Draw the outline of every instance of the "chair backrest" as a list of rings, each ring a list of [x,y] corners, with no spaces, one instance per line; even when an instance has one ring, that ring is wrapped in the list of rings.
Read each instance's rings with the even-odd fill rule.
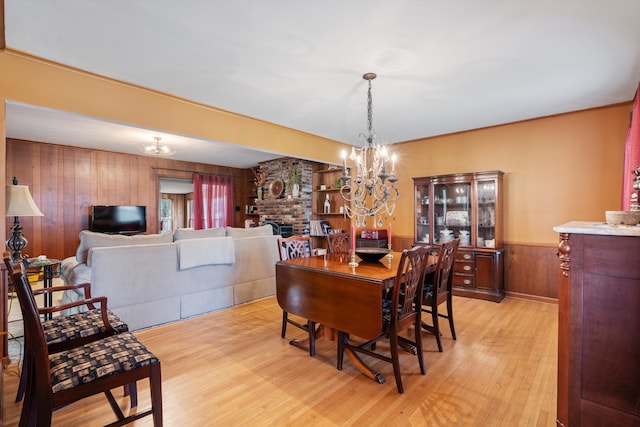
[[[13,267],[13,272],[11,275],[12,282],[19,301],[23,317],[25,340],[29,340],[29,346],[25,346],[25,349],[31,352],[30,358],[33,364],[33,368],[30,367],[33,377],[33,383],[39,393],[51,393],[51,378],[49,360],[49,355],[43,328],[41,322],[37,304],[32,289],[25,271],[21,263],[16,263]]]
[[[394,283],[392,295],[392,303],[391,307],[397,307],[397,312],[391,311],[391,327],[395,327],[399,328],[408,323],[412,323],[420,320],[421,305],[425,274],[428,263],[428,258],[430,251],[430,246],[415,246],[411,250],[403,250]]]
[[[453,276],[453,266],[457,252],[459,241],[458,239],[454,239],[442,244],[438,257],[433,285],[433,292],[434,300],[437,301],[439,295],[445,295],[451,291]]]
[[[11,279],[11,277],[13,270],[13,264],[14,264],[11,253],[7,251],[3,252],[3,257],[5,265],[7,269],[9,279]]]
[[[309,257],[312,255],[312,245],[310,236],[292,236],[286,238],[278,237],[278,245],[280,257],[281,260]]]
[[[349,253],[351,246],[351,241],[349,233],[335,233],[331,234],[327,234],[327,241],[328,253]]]

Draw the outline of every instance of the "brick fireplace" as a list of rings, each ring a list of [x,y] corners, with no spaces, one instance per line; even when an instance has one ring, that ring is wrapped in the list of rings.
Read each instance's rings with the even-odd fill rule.
[[[289,224],[294,226],[294,234],[301,235],[308,231],[312,212],[312,176],[315,163],[295,158],[282,158],[259,164],[259,170],[267,172],[266,182],[263,188],[263,200],[256,200],[256,205],[258,209],[260,224],[269,221],[281,224]],[[299,197],[293,197],[289,177],[293,165],[297,165],[300,178],[300,192]],[[280,177],[285,182],[285,190],[281,198],[274,198],[269,195],[269,186],[272,181]]]

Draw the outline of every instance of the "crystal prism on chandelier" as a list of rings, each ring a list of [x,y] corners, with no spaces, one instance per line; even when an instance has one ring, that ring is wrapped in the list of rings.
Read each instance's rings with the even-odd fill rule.
[[[346,202],[345,207],[346,215],[350,218],[355,218],[358,227],[367,225],[367,217],[373,217],[373,226],[382,226],[384,218],[393,216],[395,209],[395,203],[399,196],[399,192],[395,185],[397,181],[395,170],[396,155],[388,152],[387,147],[378,143],[372,124],[372,108],[371,81],[376,78],[376,73],[366,73],[362,77],[368,81],[367,113],[368,125],[368,134],[359,134],[364,143],[360,149],[353,146],[349,159],[355,163],[355,177],[351,185],[352,178],[346,163],[347,152],[343,150],[342,154],[343,166],[342,185],[340,189],[341,198]],[[391,160],[391,172],[387,174],[387,164]]]

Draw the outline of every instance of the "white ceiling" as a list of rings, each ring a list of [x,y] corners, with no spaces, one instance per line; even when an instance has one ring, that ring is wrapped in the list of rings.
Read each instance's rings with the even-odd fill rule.
[[[367,71],[379,74],[373,82],[373,124],[382,142],[393,143],[617,103],[631,100],[640,79],[640,0],[448,0],[329,0],[312,2],[307,0],[211,0],[207,1],[133,0],[5,0],[6,47],[70,66],[346,143],[359,144],[358,134],[366,130],[366,84],[361,75]],[[13,103],[7,107],[7,135],[11,137],[136,153],[137,144],[150,142],[156,134],[177,148],[176,159],[245,167],[282,153],[260,153],[253,150],[240,150],[222,141],[203,141],[154,129],[145,129]]]

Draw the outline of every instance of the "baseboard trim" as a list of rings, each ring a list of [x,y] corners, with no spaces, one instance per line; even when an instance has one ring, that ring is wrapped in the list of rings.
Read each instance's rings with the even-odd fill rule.
[[[557,298],[546,297],[515,292],[506,290],[506,296],[508,297],[540,302],[555,304],[559,303]]]

